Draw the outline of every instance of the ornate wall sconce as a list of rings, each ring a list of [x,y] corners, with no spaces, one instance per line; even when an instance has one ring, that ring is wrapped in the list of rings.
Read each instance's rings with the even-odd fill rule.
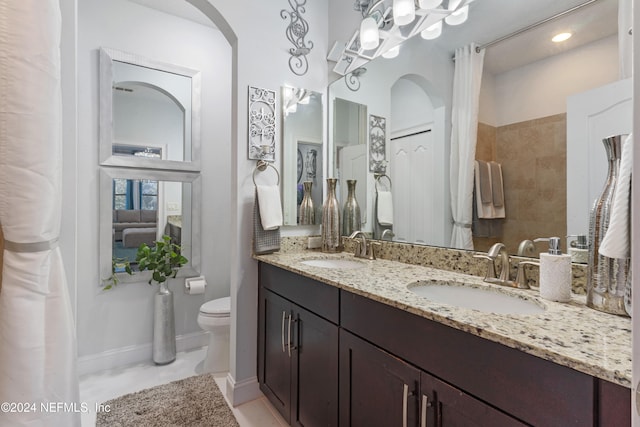
[[[275,91],[249,86],[248,99],[248,139],[249,143],[248,156],[250,160],[262,160],[272,162],[275,160],[275,144],[276,126],[275,111],[276,95]]]
[[[306,41],[305,38],[309,30],[309,23],[301,16],[305,11],[306,0],[288,0],[291,10],[282,9],[280,14],[283,19],[289,18],[290,21],[285,33],[287,38],[294,46],[288,50],[290,54],[289,63],[289,67],[293,73],[299,76],[306,74],[309,66],[307,57],[314,45],[312,41]]]

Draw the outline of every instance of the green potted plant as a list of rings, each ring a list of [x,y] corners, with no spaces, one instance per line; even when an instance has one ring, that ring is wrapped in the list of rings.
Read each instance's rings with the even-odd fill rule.
[[[119,283],[118,273],[126,272],[127,274],[132,275],[132,271],[129,259],[125,258],[116,257],[112,257],[112,263],[111,276],[103,280],[103,290],[108,290],[115,286]]]
[[[180,268],[189,261],[180,254],[181,246],[171,242],[170,236],[164,235],[160,241],[156,241],[154,246],[150,247],[144,243],[140,245],[137,252],[136,261],[140,271],[148,270],[153,272],[148,284],[158,283],[159,289],[155,296],[154,307],[153,358],[155,364],[167,364],[173,362],[176,357],[175,324],[173,301],[173,294],[168,285],[170,278],[175,278]]]

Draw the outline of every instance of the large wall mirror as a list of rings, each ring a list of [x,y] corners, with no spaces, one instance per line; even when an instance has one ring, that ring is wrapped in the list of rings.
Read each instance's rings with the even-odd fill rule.
[[[110,278],[114,259],[117,264],[125,260],[131,263],[134,274],[130,276],[117,270],[118,278],[125,282],[137,282],[149,280],[150,273],[137,271],[135,261],[137,249],[143,242],[150,245],[164,235],[171,237],[172,242],[181,245],[182,253],[190,262],[178,272],[180,276],[189,276],[198,275],[200,270],[200,200],[201,188],[199,174],[118,168],[102,168],[100,176],[100,273],[102,279]]]
[[[102,47],[100,51],[100,161],[102,165],[196,171],[200,170],[200,71],[148,59],[140,56]]]
[[[283,148],[283,217],[285,225],[316,225],[321,223],[321,215],[323,199],[323,158],[324,154],[323,111],[324,106],[321,93],[309,90],[285,86],[281,88]],[[304,215],[300,218],[300,207],[305,196],[305,190],[313,205],[313,214]]]
[[[535,29],[486,49],[482,83],[476,159],[497,161],[502,164],[507,215],[497,233],[474,237],[474,250],[484,251],[497,241],[505,242],[510,253],[517,254],[520,241],[542,237],[588,234],[588,227],[568,229],[567,203],[573,203],[566,184],[585,182],[585,190],[590,176],[597,175],[603,184],[607,166],[604,148],[595,147],[602,159],[589,159],[576,174],[567,169],[567,98],[612,84],[618,80],[617,0],[598,0]],[[393,241],[449,247],[452,223],[449,189],[450,176],[457,172],[449,170],[451,121],[454,63],[451,56],[454,49],[475,42],[481,45],[586,2],[578,0],[542,1],[529,4],[485,0],[470,3],[469,21],[460,27],[446,27],[438,40],[424,40],[418,36],[404,42],[397,57],[391,59],[377,58],[353,74],[331,83],[328,94],[329,146],[328,169],[342,176],[345,170],[342,113],[343,106],[359,106],[360,115],[383,117],[386,121],[386,172],[393,184]],[[369,217],[363,228],[377,238],[374,226],[375,176],[365,159],[358,168],[358,186],[363,179],[359,204]],[[566,48],[555,45],[540,49],[538,40],[550,40],[552,33],[567,28],[575,31]],[[580,207],[582,224],[588,223],[589,206]],[[355,118],[348,121],[354,131],[359,130],[361,119]],[[534,256],[546,250],[543,242],[528,254]],[[509,27],[494,28],[496,15]],[[362,146],[365,153],[371,149],[367,140]],[[349,138],[350,144],[358,140],[358,136]],[[353,78],[359,81],[354,91]]]

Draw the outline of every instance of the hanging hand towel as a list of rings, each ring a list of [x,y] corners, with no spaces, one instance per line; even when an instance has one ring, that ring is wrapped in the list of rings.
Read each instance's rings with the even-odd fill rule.
[[[276,185],[256,185],[260,211],[261,223],[264,230],[275,230],[283,224],[282,204],[281,203],[279,187]]]
[[[392,193],[389,191],[377,191],[377,218],[379,225],[386,226],[393,226],[393,206]]]
[[[501,166],[498,162],[491,161],[489,163],[489,167],[491,179],[492,199],[493,213],[493,218],[505,218],[504,194],[503,183],[503,179]]]
[[[485,161],[477,160],[475,162],[474,174],[475,176],[475,188],[476,198],[475,196],[477,217],[481,219],[489,219],[493,218],[492,199],[493,197],[491,187],[491,178],[488,165]]]
[[[629,220],[630,202],[631,180],[633,157],[633,139],[631,133],[625,140],[623,145],[621,157],[620,169],[614,192],[609,224],[599,248],[599,254],[609,258],[626,258],[630,257],[630,225]]]
[[[261,223],[260,212],[260,204],[258,198],[258,193],[256,188],[254,202],[253,223],[254,233],[253,240],[254,254],[265,254],[272,253],[279,250],[281,241],[280,231],[279,227],[273,230],[264,230]]]

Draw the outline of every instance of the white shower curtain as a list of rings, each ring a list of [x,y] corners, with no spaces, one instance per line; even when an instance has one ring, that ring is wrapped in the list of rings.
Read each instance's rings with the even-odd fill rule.
[[[454,222],[451,240],[451,247],[462,249],[473,249],[473,243],[471,230],[474,165],[477,136],[479,95],[483,69],[484,51],[477,53],[475,44],[456,49],[452,109],[452,120],[450,170],[450,185],[452,212]]]
[[[79,426],[82,407],[79,402],[76,368],[76,341],[71,306],[60,250],[57,246],[61,215],[61,135],[62,123],[60,77],[60,43],[61,19],[58,0],[0,0],[0,221],[4,235],[4,262],[0,295],[0,403],[7,402],[0,412],[0,426]]]

